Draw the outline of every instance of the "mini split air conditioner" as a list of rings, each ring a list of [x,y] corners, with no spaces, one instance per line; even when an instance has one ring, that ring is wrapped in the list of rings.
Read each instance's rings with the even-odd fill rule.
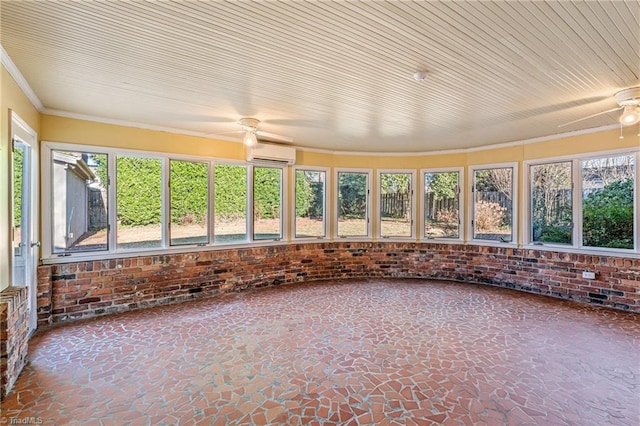
[[[282,145],[258,143],[253,146],[247,148],[247,161],[257,163],[267,163],[285,165],[291,165],[295,164],[296,154],[296,149],[293,147]]]

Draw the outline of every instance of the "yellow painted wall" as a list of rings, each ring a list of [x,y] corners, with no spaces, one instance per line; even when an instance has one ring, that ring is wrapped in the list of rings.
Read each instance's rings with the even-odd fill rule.
[[[10,192],[11,172],[11,143],[12,137],[10,127],[10,111],[12,110],[34,130],[39,133],[40,129],[40,114],[19,87],[6,69],[2,65],[0,77],[0,171],[0,291],[10,285],[11,243],[11,200],[9,196]]]

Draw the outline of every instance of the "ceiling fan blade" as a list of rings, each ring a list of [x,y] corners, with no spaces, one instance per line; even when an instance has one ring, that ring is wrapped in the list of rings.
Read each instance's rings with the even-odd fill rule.
[[[270,140],[288,143],[292,143],[293,142],[293,138],[285,136],[279,135],[258,130],[256,134],[258,137]]]
[[[620,106],[618,107],[604,111],[594,114],[575,120],[559,125],[558,127],[564,127],[575,123],[595,117],[601,115],[617,111],[622,109],[624,107]]]

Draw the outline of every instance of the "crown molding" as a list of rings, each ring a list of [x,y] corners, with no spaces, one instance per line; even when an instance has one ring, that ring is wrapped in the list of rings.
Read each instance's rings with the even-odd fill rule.
[[[296,147],[299,151],[311,152],[334,155],[343,155],[377,157],[395,157],[428,156],[441,155],[460,154],[520,146],[542,142],[590,134],[619,129],[620,124],[613,124],[611,125],[603,126],[575,131],[561,133],[509,142],[496,144],[491,144],[475,147],[456,149],[431,151],[409,152],[374,152],[352,151],[342,151],[321,149],[304,147]]]
[[[42,113],[45,109],[43,104],[10,57],[0,42],[0,61],[5,68],[37,110]]]

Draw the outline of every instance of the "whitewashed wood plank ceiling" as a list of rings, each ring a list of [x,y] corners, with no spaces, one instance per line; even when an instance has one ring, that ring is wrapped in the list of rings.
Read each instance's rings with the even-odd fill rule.
[[[421,152],[469,148],[523,140],[615,124],[620,113],[609,113],[559,129],[557,125],[618,106],[612,96],[621,89],[640,86],[640,2],[636,1],[209,1],[1,1],[1,44],[44,105],[45,112],[167,128],[214,137],[233,138],[239,117],[251,116],[261,120],[260,130],[293,138],[296,146],[333,150],[377,152]],[[421,70],[428,72],[425,81],[416,81],[412,74]]]

